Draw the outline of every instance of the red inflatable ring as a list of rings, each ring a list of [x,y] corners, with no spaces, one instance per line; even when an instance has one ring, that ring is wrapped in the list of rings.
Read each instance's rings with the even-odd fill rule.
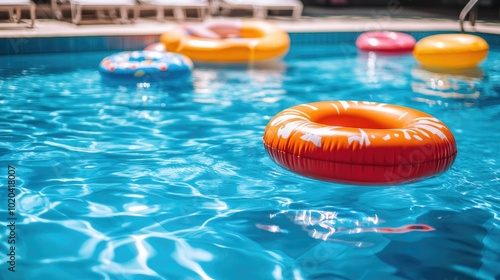
[[[263,137],[265,148],[272,159],[282,166],[294,172],[310,177],[335,182],[370,185],[398,184],[436,175],[448,169],[454,162],[457,152],[454,136],[444,123],[426,113],[405,107],[380,103],[351,101],[325,101],[294,106],[279,113],[268,123]]]
[[[414,38],[410,35],[405,33],[397,32],[381,31],[383,32],[367,32],[363,33],[358,37],[356,41],[356,45],[360,50],[365,51],[371,51],[385,53],[404,53],[411,52],[414,48],[416,42]]]

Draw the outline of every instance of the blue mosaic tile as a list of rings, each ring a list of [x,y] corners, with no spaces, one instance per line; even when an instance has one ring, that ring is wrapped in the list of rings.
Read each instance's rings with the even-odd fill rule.
[[[38,53],[69,52],[110,51],[138,50],[143,48],[148,45],[159,41],[159,35],[139,35],[137,36],[93,36],[71,37],[35,38],[0,38],[0,55],[8,55]],[[337,44],[344,45],[354,44],[361,32],[309,32],[307,33],[290,33],[292,48],[300,46],[323,44]],[[491,46],[500,46],[500,35],[481,33],[469,33],[480,36],[486,40]],[[415,32],[406,32],[419,40],[427,36],[445,33],[458,33],[460,32],[438,31],[419,31]]]
[[[146,36],[99,36],[69,37],[35,38],[0,38],[0,55],[11,55],[20,54],[41,53],[70,52],[78,52],[99,51],[114,50],[118,51],[125,50],[134,50],[141,49],[148,45],[159,41],[159,35],[150,35]]]

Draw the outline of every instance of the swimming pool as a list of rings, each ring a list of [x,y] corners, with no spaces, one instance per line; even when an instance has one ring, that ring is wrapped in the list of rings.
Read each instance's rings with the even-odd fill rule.
[[[281,63],[253,67],[197,65],[188,83],[119,85],[103,81],[97,70],[100,60],[114,51],[56,54],[30,54],[0,57],[0,103],[3,107],[0,119],[0,154],[6,181],[8,165],[15,168],[17,192],[16,209],[16,275],[9,271],[9,227],[6,186],[2,183],[1,275],[15,279],[422,279],[498,279],[500,275],[500,204],[498,139],[500,135],[500,49],[494,44],[488,58],[479,68],[459,73],[438,73],[419,67],[412,56],[378,56],[359,54],[353,44],[357,34],[347,33],[339,35],[323,34],[314,43],[294,34],[291,53]],[[441,176],[410,184],[390,187],[365,187],[322,182],[297,175],[278,166],[267,156],[262,143],[262,134],[269,120],[279,111],[297,104],[325,100],[361,100],[399,104],[427,112],[446,123],[455,135],[459,152],[454,165]],[[422,225],[435,229],[426,232]]]

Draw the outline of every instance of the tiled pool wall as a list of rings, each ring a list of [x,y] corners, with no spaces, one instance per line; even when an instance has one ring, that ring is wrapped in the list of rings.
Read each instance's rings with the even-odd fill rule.
[[[0,38],[0,55],[31,54],[42,53],[78,52],[101,51],[116,51],[139,50],[152,43],[158,42],[160,34],[156,35],[116,36],[96,36],[62,37],[43,37],[33,38],[29,37],[11,38]],[[312,32],[308,33],[290,33],[292,43],[290,52],[292,54],[302,46],[307,45],[328,44],[333,43],[340,44],[344,43],[349,44],[353,44],[361,32]],[[470,33],[483,37],[491,46],[500,46],[500,36],[495,34],[479,33]],[[459,32],[441,31],[420,31],[418,32],[405,32],[412,35],[418,40],[426,36],[444,33],[457,33]]]

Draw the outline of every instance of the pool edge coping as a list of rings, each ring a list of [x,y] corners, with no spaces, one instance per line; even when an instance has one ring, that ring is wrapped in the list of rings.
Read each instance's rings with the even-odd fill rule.
[[[360,17],[336,17],[334,18],[316,18],[302,19],[298,21],[280,20],[268,20],[276,24],[288,33],[310,33],[355,32],[374,31],[385,30],[413,32],[424,31],[461,32],[458,20],[439,19],[386,18],[388,19]],[[6,39],[27,38],[83,37],[90,36],[158,36],[172,28],[184,24],[200,24],[204,22],[187,22],[183,23],[169,22],[159,23],[152,20],[140,20],[134,23],[121,25],[113,24],[103,24],[81,25],[77,26],[71,23],[53,20],[41,20],[31,29],[15,26],[15,23],[8,23],[13,27],[5,29],[0,28],[0,38]],[[500,23],[484,22],[479,21],[473,28],[468,21],[464,26],[467,33],[483,33],[500,35]],[[207,20],[218,19],[239,19],[237,18],[211,18]]]

